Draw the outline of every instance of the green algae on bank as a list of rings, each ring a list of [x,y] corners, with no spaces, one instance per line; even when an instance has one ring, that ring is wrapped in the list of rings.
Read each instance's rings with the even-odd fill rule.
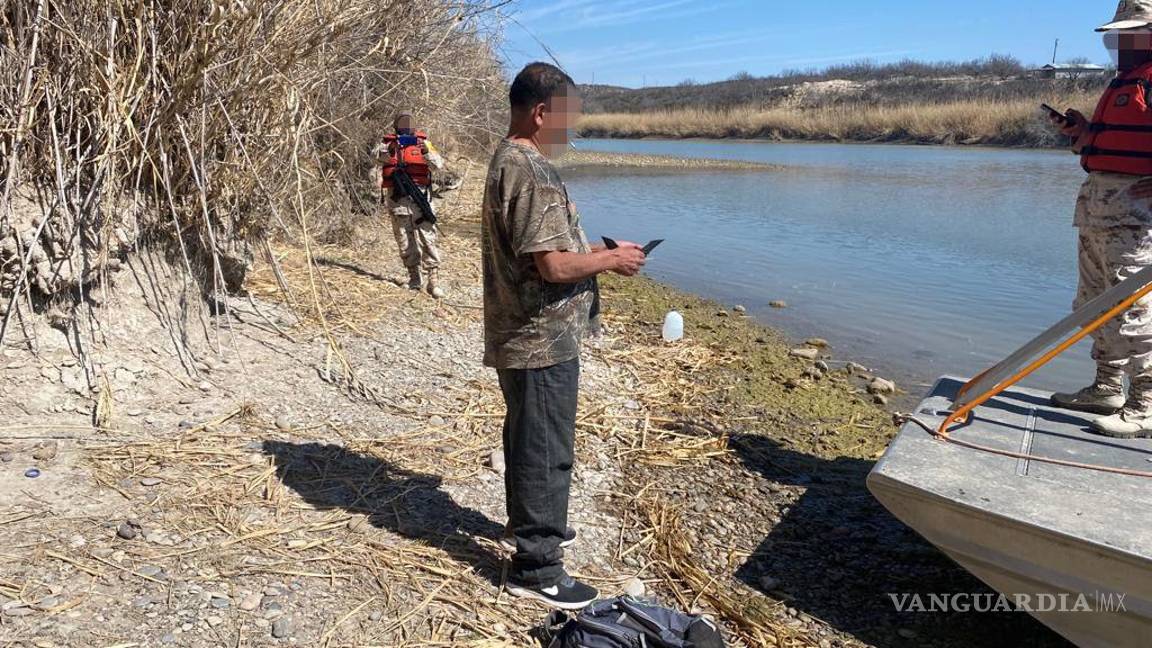
[[[684,316],[686,337],[726,353],[735,360],[694,375],[698,388],[725,387],[718,392],[716,406],[732,419],[748,419],[746,432],[778,437],[796,450],[827,458],[840,456],[874,460],[896,432],[890,412],[871,403],[859,376],[852,376],[847,370],[813,371],[813,363],[790,355],[793,346],[777,331],[734,312],[717,303],[678,290],[647,278],[622,279],[611,275],[602,282],[604,308],[643,325],[654,336],[659,336],[661,322],[668,311],[677,310]]]

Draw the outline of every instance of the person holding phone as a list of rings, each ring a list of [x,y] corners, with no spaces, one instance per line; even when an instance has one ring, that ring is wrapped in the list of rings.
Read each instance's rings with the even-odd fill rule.
[[[1102,96],[1091,119],[1076,110],[1048,111],[1052,123],[1073,140],[1073,151],[1081,156],[1081,164],[1088,174],[1077,199],[1074,222],[1079,231],[1079,287],[1073,307],[1078,308],[1117,283],[1152,264],[1152,0],[1121,0],[1113,21],[1099,28],[1116,64],[1117,75]],[[1116,438],[1152,438],[1152,305],[1146,298],[1093,333],[1092,356],[1097,365],[1095,382],[1077,392],[1053,394],[1054,405],[1104,415],[1092,423],[1093,431]],[[1125,395],[1125,377],[1130,382]]]
[[[381,167],[381,201],[392,222],[393,231],[401,257],[408,274],[408,289],[419,291],[425,287],[428,293],[438,299],[444,296],[438,274],[440,259],[437,243],[438,231],[434,221],[427,218],[412,198],[402,193],[392,178],[397,168],[402,167],[431,204],[431,171],[443,168],[443,160],[424,132],[414,129],[412,113],[400,112],[393,122],[394,133],[385,136],[374,152]]]
[[[568,576],[563,564],[564,548],[576,541],[576,532],[568,527],[568,504],[573,467],[580,370],[580,348],[591,323],[597,276],[605,272],[634,276],[645,263],[645,254],[638,244],[619,240],[615,249],[590,245],[580,223],[580,216],[551,160],[568,150],[568,136],[582,109],[575,82],[559,68],[546,63],[532,63],[515,77],[509,92],[510,124],[508,135],[498,145],[488,168],[483,201],[481,239],[484,316],[484,365],[495,368],[506,407],[503,429],[507,530],[503,541],[513,552],[506,590],[513,595],[533,598],[561,609],[580,609],[598,598],[597,590]]]

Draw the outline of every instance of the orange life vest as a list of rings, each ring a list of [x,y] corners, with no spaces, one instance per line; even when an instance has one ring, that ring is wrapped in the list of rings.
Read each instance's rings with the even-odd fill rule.
[[[1152,176],[1152,62],[1113,80],[1102,98],[1088,127],[1091,136],[1082,152],[1081,163],[1085,170],[1145,176]]]
[[[383,140],[387,147],[389,159],[383,166],[381,181],[381,187],[387,189],[392,188],[393,184],[392,175],[401,164],[415,183],[420,186],[431,186],[431,171],[422,148],[428,138],[425,133],[417,130],[414,134],[418,144],[401,147],[399,143],[399,136],[395,134],[386,135]]]

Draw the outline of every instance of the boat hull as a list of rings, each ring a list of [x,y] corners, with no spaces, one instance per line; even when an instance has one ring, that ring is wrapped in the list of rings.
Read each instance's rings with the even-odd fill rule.
[[[938,440],[916,424],[906,424],[868,478],[868,489],[888,510],[993,589],[1023,603],[1036,618],[1079,646],[1148,646],[1152,641],[1152,479],[1062,466],[979,451]],[[1048,393],[1015,388],[980,408],[971,423],[954,431],[954,437],[1007,451],[1135,470],[1152,470],[1152,442],[1107,440],[1087,432],[1088,419],[1048,406]],[[917,410],[917,417],[930,424],[940,423],[962,381],[943,377]]]

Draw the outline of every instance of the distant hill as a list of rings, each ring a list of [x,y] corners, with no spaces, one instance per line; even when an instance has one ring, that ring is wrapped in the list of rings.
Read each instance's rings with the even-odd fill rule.
[[[623,137],[732,137],[997,144],[1019,146],[1054,146],[1063,143],[1038,117],[1038,104],[1043,101],[1059,106],[1090,109],[1093,99],[1106,85],[1112,71],[1047,78],[1010,57],[994,56],[973,61],[954,63],[927,63],[907,61],[884,65],[863,62],[831,67],[820,71],[790,72],[768,77],[755,77],[741,73],[726,81],[698,84],[688,80],[674,86],[633,89],[606,85],[582,85],[586,117],[581,129],[585,135]],[[722,123],[710,123],[709,116],[720,111],[726,116]]]

